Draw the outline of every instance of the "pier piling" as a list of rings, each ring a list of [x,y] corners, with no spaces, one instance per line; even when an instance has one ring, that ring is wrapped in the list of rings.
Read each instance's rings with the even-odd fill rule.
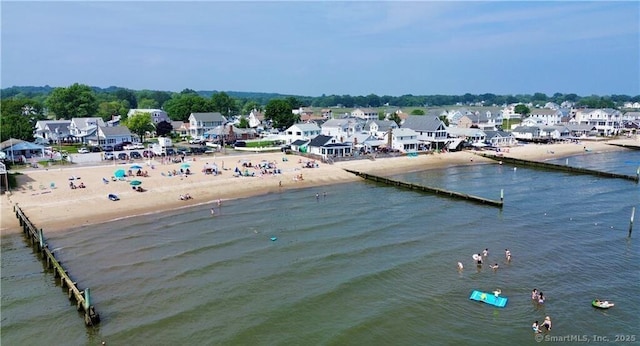
[[[86,326],[94,326],[100,322],[99,314],[95,313],[95,308],[90,303],[89,287],[82,291],[79,290],[76,282],[72,280],[67,271],[63,266],[61,262],[57,260],[52,252],[50,251],[45,239],[43,230],[36,228],[16,203],[13,208],[29,244],[37,247],[38,251],[42,254],[42,258],[47,268],[53,270],[54,278],[60,278],[60,283],[62,288],[67,288],[67,294],[70,299],[75,299],[77,303],[78,311],[84,311],[84,320]]]
[[[632,212],[631,214],[629,227],[628,234],[629,239],[631,236],[633,225],[635,213],[635,207],[632,208]]]
[[[438,195],[442,195],[453,198],[462,199],[478,203],[492,205],[501,208],[503,207],[503,195],[501,190],[501,200],[499,201],[493,200],[471,195],[456,192],[438,188],[418,185],[411,183],[393,180],[388,178],[373,175],[356,171],[345,169],[347,172],[352,173],[365,179],[386,184],[389,185],[401,187],[409,189],[432,193]]]

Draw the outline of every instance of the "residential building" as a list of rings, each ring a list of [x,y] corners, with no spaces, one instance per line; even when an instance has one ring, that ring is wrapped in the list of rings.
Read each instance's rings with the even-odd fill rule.
[[[205,133],[219,126],[221,126],[227,123],[227,119],[218,112],[210,112],[206,113],[191,113],[188,118],[189,122],[189,133],[191,137],[196,138],[206,138]]]
[[[312,122],[310,123],[301,123],[295,124],[286,129],[284,133],[284,137],[287,143],[290,144],[297,140],[309,140],[321,134],[321,129],[316,123]]]
[[[76,141],[87,144],[97,141],[96,133],[99,127],[107,127],[103,119],[99,117],[86,117],[84,118],[72,118],[69,127],[69,131],[71,136],[75,137]]]
[[[321,126],[321,134],[328,136],[332,136],[336,138],[340,142],[344,141],[345,139],[362,130],[362,123],[354,118],[346,118],[342,119],[330,119],[325,121]]]
[[[351,114],[352,117],[360,119],[367,121],[368,120],[378,119],[378,112],[376,109],[368,108],[357,108],[352,111]]]
[[[617,135],[619,132],[622,125],[622,113],[618,110],[606,108],[608,109],[578,109],[574,111],[574,115],[570,122],[571,123],[594,125],[597,130],[599,135],[606,136]]]
[[[546,108],[535,108],[530,111],[528,118],[534,118],[542,120],[540,123],[548,126],[562,123],[563,113],[558,108],[554,109]]]
[[[34,132],[34,136],[37,142],[45,143],[56,142],[60,139],[69,137],[71,135],[69,129],[71,122],[70,120],[41,120],[36,122]]]
[[[447,128],[442,120],[438,116],[430,115],[432,116],[424,115],[410,115],[403,124],[401,128],[410,129],[416,132],[416,136],[421,145],[421,148],[428,149],[439,149],[443,148],[448,140]]]
[[[320,134],[311,139],[308,145],[308,153],[318,155],[322,157],[323,159],[340,157],[351,156],[352,154],[352,148],[350,144],[346,143],[342,143],[336,140],[335,136],[328,136]]]
[[[418,137],[418,133],[410,128],[400,128],[398,129],[393,129],[386,133],[384,140],[388,145],[388,147],[390,143],[390,149],[397,150],[404,153],[410,153],[418,151],[418,146],[419,142]]]
[[[375,120],[366,121],[368,122],[364,125],[364,130],[372,136],[378,139],[382,139],[386,133],[390,130],[399,128],[395,121],[389,120],[379,120],[375,119]]]

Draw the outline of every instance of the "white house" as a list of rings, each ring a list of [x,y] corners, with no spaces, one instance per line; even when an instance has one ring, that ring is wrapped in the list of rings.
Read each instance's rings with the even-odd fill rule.
[[[346,138],[351,136],[355,133],[362,131],[362,126],[360,122],[353,118],[344,118],[342,119],[330,119],[324,122],[321,126],[321,134],[328,136],[334,136],[337,140],[342,141]]]
[[[316,136],[309,142],[308,147],[308,153],[321,156],[323,159],[340,157],[351,156],[352,152],[352,148],[350,144],[338,142],[335,137],[320,134]]]
[[[368,120],[378,119],[378,114],[377,110],[369,108],[358,108],[356,109],[355,109],[351,112],[351,116],[359,119]]]
[[[542,121],[538,123],[548,126],[558,124],[562,122],[563,113],[559,109],[539,108],[535,108],[531,110],[528,119],[534,118]]]
[[[379,120],[371,120],[367,122],[364,126],[364,131],[368,132],[372,136],[379,139],[384,138],[385,134],[391,129],[395,129],[399,128],[396,122],[391,120]]]
[[[123,126],[105,127],[107,126],[99,126],[96,132],[96,139],[90,138],[88,144],[102,147],[107,145],[112,146],[126,142],[133,142],[133,135],[127,127]]]
[[[437,116],[421,115],[409,115],[401,127],[405,129],[410,129],[416,132],[417,140],[426,148],[443,148],[448,141],[447,129],[443,121]]]
[[[60,139],[69,137],[71,135],[69,129],[71,122],[70,120],[41,120],[36,122],[34,132],[34,136],[37,142],[48,143],[51,141],[57,141]]]
[[[569,122],[573,123],[590,125],[594,125],[600,135],[609,136],[618,134],[622,125],[622,114],[620,111],[613,109],[577,109],[574,116]]]
[[[321,129],[316,123],[313,122],[309,123],[301,123],[295,124],[291,126],[285,130],[284,135],[287,143],[290,144],[297,140],[310,140],[317,136],[321,134]]]
[[[400,152],[407,153],[417,152],[419,143],[418,138],[418,133],[410,128],[400,128],[391,130],[386,134],[384,139],[386,142],[391,144],[391,149],[399,150]]]
[[[204,138],[206,132],[210,131],[214,129],[227,123],[227,119],[218,112],[210,112],[206,113],[191,113],[188,118],[189,124],[189,133],[191,137],[196,138]]]
[[[106,125],[102,118],[98,117],[87,117],[85,118],[72,118],[70,123],[69,128],[70,135],[75,137],[79,141],[82,143],[94,143],[99,139],[96,137],[96,133],[99,127],[106,127]]]

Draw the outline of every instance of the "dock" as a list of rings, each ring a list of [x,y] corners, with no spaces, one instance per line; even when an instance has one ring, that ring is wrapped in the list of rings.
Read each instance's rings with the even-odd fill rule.
[[[629,180],[633,181],[637,183],[640,181],[640,173],[635,175],[627,175],[615,173],[601,171],[552,163],[519,159],[482,153],[484,154],[476,154],[483,157],[506,163],[542,169],[561,171],[579,174],[585,174],[608,178],[615,178]]]
[[[406,182],[399,181],[387,178],[356,171],[345,169],[348,172],[369,180],[392,186],[396,186],[412,190],[422,191],[440,196],[465,200],[477,203],[494,206],[501,208],[503,207],[503,199],[499,200],[492,200],[477,196],[457,192],[439,188],[424,186]]]
[[[60,261],[56,259],[54,254],[49,248],[45,240],[42,229],[38,229],[29,219],[16,203],[14,206],[14,211],[18,219],[24,233],[32,247],[36,247],[42,257],[43,262],[45,262],[47,269],[53,269],[55,279],[59,278],[61,286],[67,289],[68,299],[76,301],[76,306],[78,311],[84,312],[84,321],[86,326],[95,326],[100,322],[100,318],[93,305],[91,305],[90,291],[89,287],[82,290],[79,289],[76,282],[72,280],[69,274]]]

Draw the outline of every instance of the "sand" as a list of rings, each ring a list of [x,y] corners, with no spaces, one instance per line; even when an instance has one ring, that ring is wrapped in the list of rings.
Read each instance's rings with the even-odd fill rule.
[[[119,162],[86,166],[77,165],[48,169],[42,168],[20,171],[18,188],[2,196],[1,207],[0,233],[20,232],[19,226],[13,210],[13,205],[18,204],[35,225],[49,234],[79,227],[142,214],[166,211],[199,204],[204,208],[216,207],[218,199],[223,203],[228,200],[273,193],[284,193],[288,190],[348,182],[362,179],[344,169],[359,171],[382,176],[457,165],[495,163],[495,161],[475,155],[473,150],[420,156],[357,160],[330,164],[318,163],[318,168],[303,168],[303,163],[309,160],[305,157],[275,153],[236,155],[218,155],[214,157],[186,157],[193,174],[186,176],[167,176],[169,171],[180,170],[181,163],[163,164],[159,161],[137,162],[149,173],[149,177],[128,177],[123,181],[112,181],[111,177],[117,169],[129,170],[131,163]],[[531,160],[542,160],[563,157],[585,152],[585,147],[593,153],[625,149],[600,141],[568,144],[531,144],[511,148],[502,155]],[[242,162],[249,162],[256,165],[265,160],[274,163],[282,173],[261,175],[255,168],[248,168],[249,172],[255,172],[255,177],[234,177],[233,170],[237,167],[243,169]],[[221,175],[206,175],[201,171],[206,163],[225,167]],[[145,192],[135,192],[130,185],[130,180],[140,180]],[[87,186],[82,189],[72,189],[68,186],[70,181],[78,185],[81,181]],[[110,201],[107,197],[112,192],[120,197],[119,201]],[[639,145],[638,140],[626,140],[626,144]],[[180,195],[189,194],[193,199],[181,200]],[[102,178],[107,178],[109,182],[105,184]],[[301,173],[303,180],[296,179]],[[70,180],[71,176],[79,179]]]

